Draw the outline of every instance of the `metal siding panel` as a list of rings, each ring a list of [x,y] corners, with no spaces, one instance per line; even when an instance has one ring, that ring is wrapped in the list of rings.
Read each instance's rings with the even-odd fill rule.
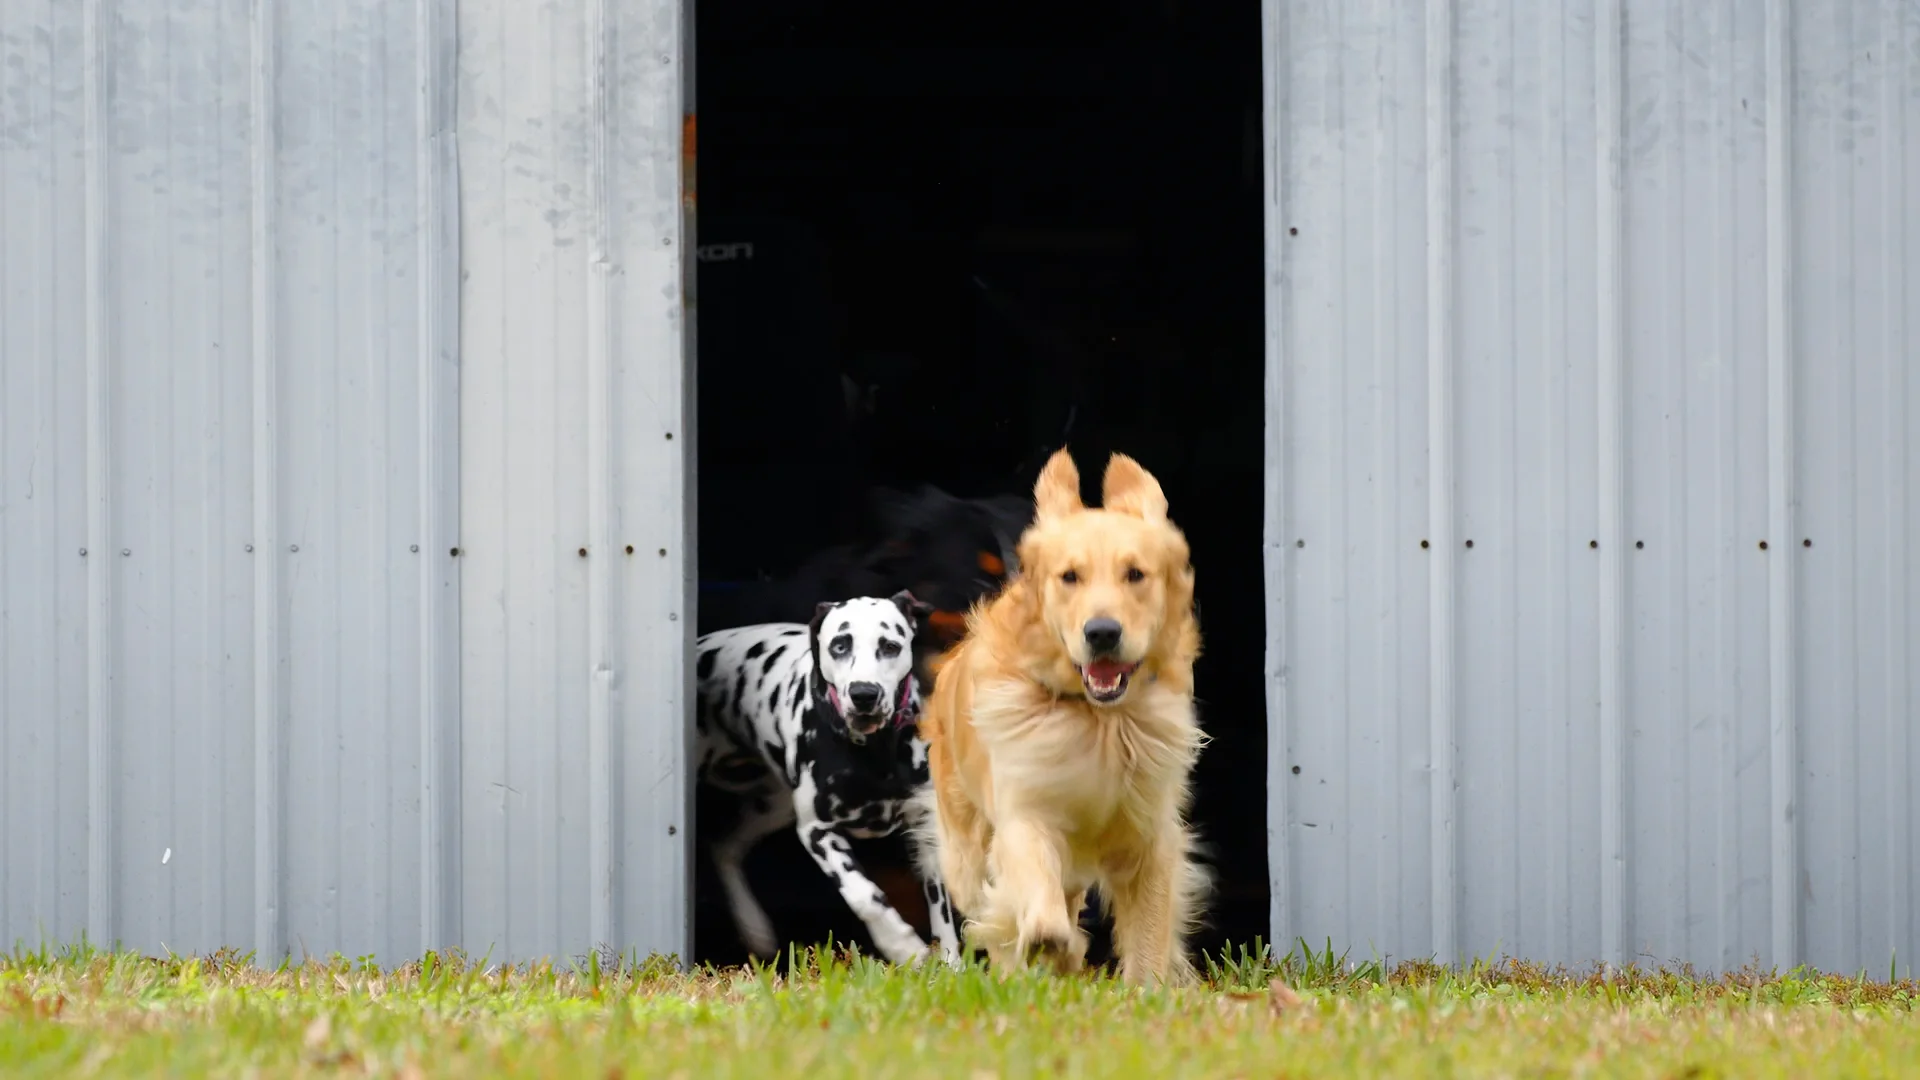
[[[1737,271],[1742,258],[1762,253],[1738,240],[1741,208],[1761,205],[1742,191],[1734,172],[1754,170],[1764,153],[1764,132],[1740,106],[1765,92],[1733,70],[1733,57],[1757,58],[1764,44],[1759,19],[1720,9],[1663,4],[1638,17],[1627,60],[1631,115],[1639,119],[1628,162],[1630,469],[1628,484],[1631,537],[1630,564],[1633,833],[1632,952],[1643,961],[1681,956],[1718,969],[1752,960],[1730,947],[1765,926],[1764,907],[1745,933],[1730,936],[1759,898],[1742,886],[1742,861],[1766,856],[1763,830],[1756,846],[1740,837],[1743,738],[1765,744],[1764,697],[1755,709],[1739,707],[1742,675],[1766,669],[1761,638],[1744,645],[1741,612],[1764,605],[1764,494],[1741,481],[1765,473],[1744,467],[1743,448],[1765,446],[1765,348],[1740,348],[1741,322],[1754,323],[1767,302],[1763,288]]]
[[[1736,3],[1729,12],[1725,102],[1731,146],[1722,156],[1729,173],[1727,197],[1719,201],[1730,266],[1717,293],[1727,326],[1728,403],[1722,406],[1735,415],[1719,464],[1734,507],[1721,538],[1728,549],[1727,600],[1720,617],[1728,652],[1720,709],[1725,718],[1720,768],[1733,782],[1718,834],[1721,855],[1731,864],[1721,878],[1732,893],[1723,900],[1720,958],[1727,969],[1772,953],[1772,900],[1769,880],[1772,864],[1770,684],[1767,676],[1771,634],[1768,587],[1769,563],[1759,555],[1758,542],[1768,533],[1770,469],[1760,466],[1767,461],[1767,322],[1768,231],[1764,226],[1768,188],[1765,110],[1764,11]]]
[[[1451,281],[1452,368],[1450,385],[1455,541],[1434,553],[1455,565],[1456,614],[1452,623],[1457,745],[1456,760],[1459,868],[1454,891],[1460,940],[1501,943],[1518,939],[1518,705],[1515,571],[1521,554],[1516,526],[1515,393],[1520,365],[1514,340],[1517,276],[1514,168],[1518,138],[1512,21],[1502,0],[1460,0],[1455,9],[1455,139],[1454,262],[1436,269],[1436,280]],[[1470,122],[1488,116],[1514,118],[1502,123]]]
[[[1445,952],[1446,913],[1427,931],[1424,904],[1458,900],[1458,957],[1504,952],[1552,962],[1683,960],[1721,971],[1750,961],[1870,970],[1919,947],[1910,680],[1919,592],[1905,552],[1920,456],[1904,422],[1920,405],[1911,366],[1920,145],[1906,116],[1920,93],[1920,14],[1909,5],[1753,5],[1636,0],[1559,10],[1475,1],[1350,7],[1298,0],[1269,5],[1269,209],[1270,578],[1272,591],[1274,933],[1399,957]],[[1395,561],[1389,503],[1430,541],[1457,523],[1454,543],[1423,554],[1424,570],[1455,565],[1457,618],[1447,617],[1445,583]],[[1453,717],[1461,833],[1451,841],[1424,805]],[[1385,384],[1398,399],[1389,424],[1373,396]],[[1442,490],[1450,450],[1456,455],[1453,508]],[[1458,712],[1428,696],[1454,685]],[[1457,880],[1431,857],[1461,859]]]
[[[1340,266],[1344,214],[1341,184],[1307,185],[1293,181],[1297,169],[1344,170],[1340,116],[1342,43],[1338,7],[1321,3],[1293,3],[1285,9],[1283,34],[1290,50],[1286,93],[1287,141],[1280,157],[1286,172],[1284,271],[1289,287],[1281,360],[1286,396],[1281,426],[1287,435],[1284,529],[1267,557],[1282,568],[1288,657],[1282,676],[1286,698],[1284,835],[1291,849],[1281,862],[1292,866],[1292,882],[1282,884],[1292,923],[1275,934],[1346,935],[1347,881],[1328,870],[1345,865],[1340,808],[1344,800],[1343,730],[1347,682],[1341,660],[1345,620],[1338,615],[1343,585],[1332,572],[1342,558],[1339,437],[1342,365],[1335,344],[1344,340],[1346,327],[1334,302],[1345,282]],[[1302,624],[1335,631],[1333,635],[1297,633]]]
[[[1276,938],[1349,939],[1360,954],[1427,955],[1432,934],[1430,842],[1427,587],[1433,552],[1419,547],[1428,530],[1424,263],[1404,260],[1399,244],[1425,221],[1424,116],[1398,105],[1421,80],[1428,43],[1421,0],[1395,0],[1358,8],[1306,3],[1268,9],[1268,36],[1298,58],[1273,74],[1273,93],[1285,117],[1279,205],[1270,194],[1269,237],[1283,252],[1275,270],[1288,285],[1282,324],[1271,328],[1269,387],[1290,452],[1270,484],[1284,508],[1269,525],[1268,567],[1288,601],[1271,621],[1287,650],[1269,708],[1285,710],[1286,728],[1273,740],[1276,775],[1272,830],[1289,838],[1289,850],[1276,855]],[[1376,90],[1379,65],[1396,74]]]
[[[460,477],[461,533],[461,640],[460,835],[462,848],[457,893],[463,915],[458,944],[497,937],[505,921],[504,809],[497,790],[471,781],[483,769],[491,782],[503,764],[508,707],[510,590],[502,540],[508,503],[505,487],[510,453],[502,323],[509,296],[507,275],[515,263],[504,254],[506,119],[505,94],[514,84],[504,73],[504,36],[497,24],[505,7],[466,0],[457,11],[458,114],[462,249],[460,335],[462,345]]]
[[[0,925],[0,947],[74,940],[84,929],[87,897],[87,561],[79,552],[87,544],[86,305],[85,221],[83,8],[48,0],[0,8],[0,234],[10,241],[0,247],[0,717]]]
[[[254,483],[252,540],[246,545],[254,567],[253,653],[254,801],[254,952],[271,964],[287,955],[285,890],[286,669],[288,662],[280,532],[281,477],[279,443],[282,431],[277,353],[277,209],[276,6],[271,0],[256,0],[251,9],[249,71],[251,142],[250,250],[252,439]]]
[[[1795,567],[1799,738],[1796,822],[1801,858],[1795,883],[1802,914],[1802,959],[1817,966],[1879,973],[1896,955],[1914,952],[1910,856],[1890,850],[1889,838],[1911,836],[1910,772],[1888,775],[1880,760],[1885,755],[1907,767],[1912,717],[1905,706],[1905,628],[1910,597],[1889,587],[1910,578],[1903,506],[1913,474],[1899,448],[1910,415],[1886,410],[1887,401],[1908,405],[1899,381],[1915,356],[1904,314],[1910,222],[1915,196],[1900,172],[1911,159],[1903,106],[1920,87],[1914,71],[1920,16],[1889,7],[1813,2],[1792,11],[1793,142],[1790,148],[1793,253],[1790,420],[1795,440],[1791,482],[1799,531],[1784,539]]]
[[[1307,627],[1325,629],[1337,625],[1331,608],[1338,589],[1325,572],[1309,572],[1304,549],[1288,550],[1297,536],[1331,536],[1333,506],[1326,474],[1331,464],[1329,414],[1309,405],[1330,402],[1331,348],[1309,353],[1295,350],[1297,341],[1337,341],[1332,300],[1336,283],[1316,269],[1325,266],[1335,233],[1337,187],[1299,184],[1290,179],[1309,162],[1324,169],[1337,155],[1337,127],[1326,111],[1333,93],[1328,65],[1335,46],[1326,5],[1293,3],[1286,12],[1285,38],[1290,49],[1286,110],[1289,123],[1281,159],[1285,169],[1287,240],[1283,242],[1288,293],[1283,356],[1286,399],[1280,424],[1286,435],[1284,534],[1278,537],[1283,552],[1268,556],[1283,566],[1287,653],[1282,675],[1286,704],[1284,837],[1293,874],[1287,899],[1293,913],[1291,926],[1274,930],[1288,937],[1325,928],[1343,930],[1344,881],[1322,869],[1340,865],[1330,831],[1318,831],[1328,821],[1338,775],[1332,766],[1338,704],[1337,659],[1327,638],[1297,632]]]
[[[463,628],[463,942],[471,951],[515,958],[587,945],[585,726],[586,563],[575,553],[586,541],[586,380],[583,340],[587,246],[583,241],[587,91],[583,10],[578,3],[482,4],[460,5],[462,212],[467,236],[462,336],[464,351],[462,477],[462,608],[473,616]]]
[[[107,138],[109,47],[106,0],[88,0],[83,25],[85,208],[85,305],[87,546],[94,559],[88,564],[85,627],[87,642],[87,931],[96,942],[115,941],[113,892],[112,733],[112,596],[111,444],[109,311]]]
[[[1457,461],[1460,434],[1457,408],[1459,339],[1454,277],[1459,267],[1458,102],[1458,10],[1454,0],[1428,0],[1426,11],[1426,263],[1428,524],[1432,554],[1429,573],[1429,742],[1432,936],[1431,954],[1445,964],[1460,959],[1460,762],[1458,637],[1460,628],[1458,539],[1460,520]]]
[[[285,597],[284,834],[283,879],[289,940],[304,954],[417,956],[421,943],[421,599],[432,554],[419,552],[421,421],[418,234],[415,11],[405,5],[308,0],[275,5],[274,104],[272,361],[278,385],[278,554]]]
[[[1405,147],[1421,144],[1420,117],[1397,115],[1389,86],[1374,75],[1375,65],[1418,66],[1425,44],[1414,7],[1403,0],[1381,0],[1370,8],[1342,9],[1340,81],[1345,113],[1361,123],[1348,125],[1343,156],[1346,178],[1340,204],[1342,243],[1335,286],[1351,300],[1341,319],[1339,355],[1346,359],[1330,369],[1339,382],[1338,465],[1345,502],[1326,533],[1293,538],[1303,574],[1322,574],[1327,566],[1351,584],[1344,603],[1373,617],[1349,619],[1339,654],[1371,660],[1344,664],[1340,676],[1346,726],[1334,725],[1335,755],[1309,783],[1319,783],[1331,771],[1347,777],[1397,776],[1404,749],[1425,742],[1423,729],[1405,730],[1393,706],[1396,686],[1376,673],[1399,666],[1403,652],[1417,665],[1425,655],[1404,642],[1406,613],[1424,610],[1405,601],[1406,584],[1422,580],[1425,569],[1415,538],[1425,509],[1404,500],[1396,432],[1410,426],[1416,439],[1424,434],[1423,417],[1411,416],[1404,383],[1424,377],[1420,369],[1402,361],[1421,328],[1400,315],[1407,296],[1417,294],[1420,282],[1396,271],[1391,245],[1405,207],[1401,192],[1419,189],[1420,178],[1404,168]],[[1363,787],[1342,784],[1339,816],[1324,824],[1339,859],[1350,869],[1342,905],[1345,920],[1360,925],[1397,922],[1408,885],[1400,859],[1382,857],[1411,813],[1424,821],[1426,804],[1411,805],[1397,784],[1388,798],[1369,797]],[[1357,947],[1373,955],[1383,943],[1366,940]]]
[[[1595,326],[1597,559],[1598,739],[1599,882],[1599,959],[1610,966],[1625,963],[1631,931],[1630,880],[1630,742],[1626,556],[1629,411],[1625,338],[1629,323],[1624,244],[1626,163],[1630,150],[1627,131],[1626,16],[1622,0],[1598,0],[1594,16],[1595,202],[1592,230],[1595,237],[1596,271],[1593,301]]]
[[[247,206],[246,12],[237,0],[168,5],[118,4],[100,12],[109,79],[99,171],[106,250],[103,352],[109,520],[92,557],[109,559],[106,745],[100,748],[108,780],[104,861],[109,925],[94,932],[145,950],[205,951],[243,937],[251,896],[229,859],[252,843],[248,822],[226,805],[252,745],[244,714],[230,707],[247,693],[247,638],[232,616],[250,570],[239,544],[251,508],[245,459],[229,448],[246,429]]]
[[[1516,794],[1518,936],[1537,943],[1532,954],[1554,964],[1598,953],[1601,900],[1600,786],[1593,764],[1599,758],[1598,552],[1590,546],[1600,533],[1597,500],[1583,496],[1598,486],[1597,313],[1578,298],[1595,294],[1599,269],[1595,217],[1598,206],[1593,47],[1550,9],[1515,9],[1514,282],[1516,548],[1515,560]]]
[[[1589,546],[1600,534],[1596,500],[1598,427],[1606,399],[1597,386],[1595,307],[1579,298],[1596,296],[1598,210],[1593,38],[1576,34],[1549,9],[1471,4],[1459,8],[1459,190],[1457,338],[1459,640],[1461,869],[1459,884],[1464,954],[1479,955],[1515,940],[1534,942],[1530,955],[1548,963],[1595,952],[1601,888],[1597,670],[1599,551]]]
[[[455,0],[414,0],[416,158],[418,350],[418,541],[408,547],[423,560],[418,629],[420,655],[420,933],[422,949],[444,949],[460,942],[460,820],[459,813],[461,616],[457,546],[460,522],[460,248]]]
[[[597,944],[685,955],[684,653],[689,622],[679,307],[679,16],[673,3],[614,10],[577,0],[530,5],[478,2],[459,6],[462,206],[464,241],[462,424],[462,943],[509,957],[579,953]]]
[[[608,5],[610,37],[604,86],[607,131],[601,206],[608,223],[607,261],[595,265],[609,281],[611,385],[618,422],[611,431],[611,484],[616,500],[607,525],[636,549],[617,577],[612,649],[621,668],[612,674],[614,789],[616,886],[611,925],[623,949],[687,957],[691,944],[691,803],[688,748],[692,735],[692,666],[695,522],[689,508],[693,484],[692,390],[681,303],[691,260],[682,197],[683,89],[691,80],[681,61],[686,28],[681,0]]]
[[[1621,85],[1626,93],[1620,106],[1634,127],[1621,149],[1623,263],[1635,271],[1621,282],[1622,358],[1618,402],[1623,409],[1620,453],[1624,491],[1618,548],[1624,621],[1620,637],[1626,778],[1634,796],[1624,804],[1626,885],[1618,951],[1607,958],[1613,962],[1661,960],[1654,943],[1683,944],[1684,928],[1675,918],[1685,907],[1689,887],[1682,863],[1690,825],[1676,799],[1688,789],[1687,763],[1679,736],[1686,731],[1684,572],[1685,536],[1676,529],[1672,503],[1686,488],[1686,445],[1684,376],[1690,359],[1678,347],[1688,319],[1686,225],[1676,203],[1686,192],[1684,129],[1688,101],[1673,68],[1682,47],[1670,22],[1672,7],[1661,1],[1627,8]]]
[[[1884,670],[1871,674],[1884,696],[1884,803],[1868,809],[1867,818],[1886,831],[1870,852],[1886,869],[1885,909],[1873,921],[1884,928],[1892,946],[1904,950],[1903,976],[1914,977],[1914,948],[1920,945],[1920,828],[1920,803],[1914,796],[1911,778],[1920,774],[1920,741],[1911,732],[1915,702],[1912,672],[1920,668],[1920,636],[1915,635],[1915,613],[1920,611],[1920,576],[1909,555],[1918,504],[1910,485],[1920,476],[1920,441],[1912,433],[1909,418],[1920,414],[1920,380],[1905,360],[1914,356],[1920,298],[1920,196],[1920,126],[1911,103],[1920,100],[1920,13],[1912,5],[1890,0],[1883,6],[1879,72],[1882,142],[1877,154],[1882,173],[1881,266],[1886,283],[1879,320],[1886,336],[1880,343],[1885,363],[1879,403],[1888,440],[1882,452],[1891,474],[1876,496],[1885,499],[1884,520],[1874,542],[1882,546],[1884,581],[1868,575],[1866,588],[1887,598],[1882,621],[1866,632],[1885,637]]]
[[[1765,60],[1766,67],[1767,285],[1767,400],[1768,564],[1768,627],[1770,808],[1771,960],[1778,968],[1798,965],[1804,940],[1798,835],[1804,815],[1797,799],[1799,756],[1795,584],[1791,551],[1783,550],[1795,529],[1793,360],[1795,352],[1795,268],[1793,165],[1792,13],[1786,0],[1772,0],[1766,5]]]
[[[1263,464],[1263,584],[1268,607],[1264,648],[1265,698],[1268,733],[1267,837],[1269,852],[1270,935],[1279,945],[1289,942],[1296,924],[1295,867],[1291,807],[1292,713],[1288,664],[1291,654],[1288,612],[1293,608],[1286,540],[1291,520],[1290,469],[1291,445],[1287,352],[1291,291],[1286,271],[1290,176],[1290,43],[1285,0],[1262,0],[1262,157],[1264,314],[1263,365],[1265,420]],[[697,274],[688,281],[697,287]]]
[[[25,478],[23,510],[4,514],[7,570],[46,570],[33,597],[6,576],[4,653],[9,767],[40,779],[6,786],[0,932],[19,940],[92,938],[152,951],[254,946],[270,959],[286,937],[314,949],[415,955],[421,838],[419,709],[425,633],[456,633],[426,620],[417,539],[425,469],[411,455],[454,430],[449,415],[422,407],[415,290],[391,287],[417,275],[416,181],[413,19],[375,3],[300,8],[273,0],[95,1],[84,6],[9,6],[4,26],[10,80],[0,168],[9,216],[30,207],[46,231],[10,222],[0,285],[5,420],[0,499]],[[318,909],[340,896],[346,920],[280,908],[284,755],[272,741],[295,725],[311,739],[292,780],[296,795],[332,783],[334,804],[317,809],[296,799],[288,830],[322,860],[294,863],[290,894]],[[334,576],[324,608],[279,539],[283,516]],[[287,649],[279,618],[290,612],[302,651],[289,686],[316,685],[294,712],[279,684]],[[347,116],[348,131],[320,130],[273,106],[287,100]],[[317,507],[310,491],[330,479],[335,503]],[[34,821],[14,811],[14,792],[34,798]],[[31,620],[34,648],[16,644]]]
[[[1865,8],[1851,13],[1847,99],[1876,120],[1841,134],[1852,211],[1849,275],[1857,288],[1844,300],[1852,329],[1852,364],[1837,428],[1847,462],[1839,491],[1850,534],[1852,617],[1844,632],[1855,658],[1852,802],[1854,887],[1851,944],[1861,966],[1878,974],[1883,954],[1891,962],[1905,935],[1890,933],[1888,913],[1896,877],[1904,884],[1906,867],[1889,861],[1876,821],[1904,799],[1904,788],[1884,768],[1884,758],[1895,749],[1892,728],[1910,721],[1889,708],[1887,689],[1890,651],[1887,624],[1890,592],[1869,586],[1870,582],[1897,580],[1904,567],[1889,566],[1889,494],[1897,491],[1899,473],[1889,466],[1906,422],[1887,413],[1891,371],[1904,365],[1897,336],[1889,332],[1890,297],[1899,294],[1900,268],[1890,258],[1906,193],[1887,184],[1890,145],[1883,132],[1900,130],[1885,96],[1890,80],[1887,46],[1901,43],[1889,25],[1891,10]],[[1816,539],[1816,547],[1802,550],[1809,574],[1830,554]],[[1804,525],[1808,540],[1819,520],[1809,513]]]

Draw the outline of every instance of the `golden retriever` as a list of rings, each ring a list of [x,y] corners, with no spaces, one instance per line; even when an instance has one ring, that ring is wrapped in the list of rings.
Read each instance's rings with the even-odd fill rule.
[[[1104,473],[1102,508],[1086,508],[1079,497],[1079,473],[1064,447],[1050,458],[1035,487],[1035,519],[1017,545],[1020,570],[999,595],[969,611],[967,637],[942,658],[919,727],[929,746],[931,826],[921,837],[923,857],[936,862],[972,940],[995,965],[1017,968],[1039,958],[1063,973],[1083,967],[1088,942],[1077,921],[1091,885],[1110,898],[1121,977],[1132,983],[1185,983],[1196,974],[1185,946],[1208,880],[1192,856],[1187,814],[1191,771],[1204,739],[1196,721],[1192,691],[1200,635],[1192,607],[1194,579],[1187,540],[1167,518],[1167,501],[1157,480],[1129,456],[1113,454]]]

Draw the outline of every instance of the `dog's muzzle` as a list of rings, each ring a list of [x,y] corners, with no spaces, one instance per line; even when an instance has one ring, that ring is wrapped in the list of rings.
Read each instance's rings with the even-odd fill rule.
[[[912,674],[901,679],[889,702],[885,690],[877,683],[863,682],[850,685],[844,698],[836,686],[829,685],[827,689],[830,702],[845,723],[849,732],[860,739],[879,732],[890,723],[897,728],[904,728],[917,722],[918,712],[913,696]]]

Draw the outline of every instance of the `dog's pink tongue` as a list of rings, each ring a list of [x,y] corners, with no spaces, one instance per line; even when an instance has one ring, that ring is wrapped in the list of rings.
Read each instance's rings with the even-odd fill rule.
[[[1127,665],[1111,660],[1097,660],[1087,665],[1085,669],[1088,676],[1095,682],[1103,686],[1117,683],[1127,669]]]

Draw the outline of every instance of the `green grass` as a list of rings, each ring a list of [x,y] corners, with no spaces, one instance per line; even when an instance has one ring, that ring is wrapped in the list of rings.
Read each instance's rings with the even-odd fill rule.
[[[983,971],[897,970],[864,959],[817,952],[798,958],[791,975],[747,969],[677,973],[671,964],[497,967],[436,955],[392,970],[344,960],[262,971],[237,954],[161,959],[78,950],[0,955],[0,1073],[11,1076],[492,1075],[722,1078],[948,1076],[1244,1076],[1248,1077],[1493,1076],[1778,1077],[1920,1075],[1919,984],[1790,972],[1701,977],[1680,969],[1575,975],[1508,961],[1449,971],[1430,964],[1359,964],[1302,946],[1283,958],[1252,948],[1210,961],[1207,987],[1140,993],[1104,978],[999,977]]]

